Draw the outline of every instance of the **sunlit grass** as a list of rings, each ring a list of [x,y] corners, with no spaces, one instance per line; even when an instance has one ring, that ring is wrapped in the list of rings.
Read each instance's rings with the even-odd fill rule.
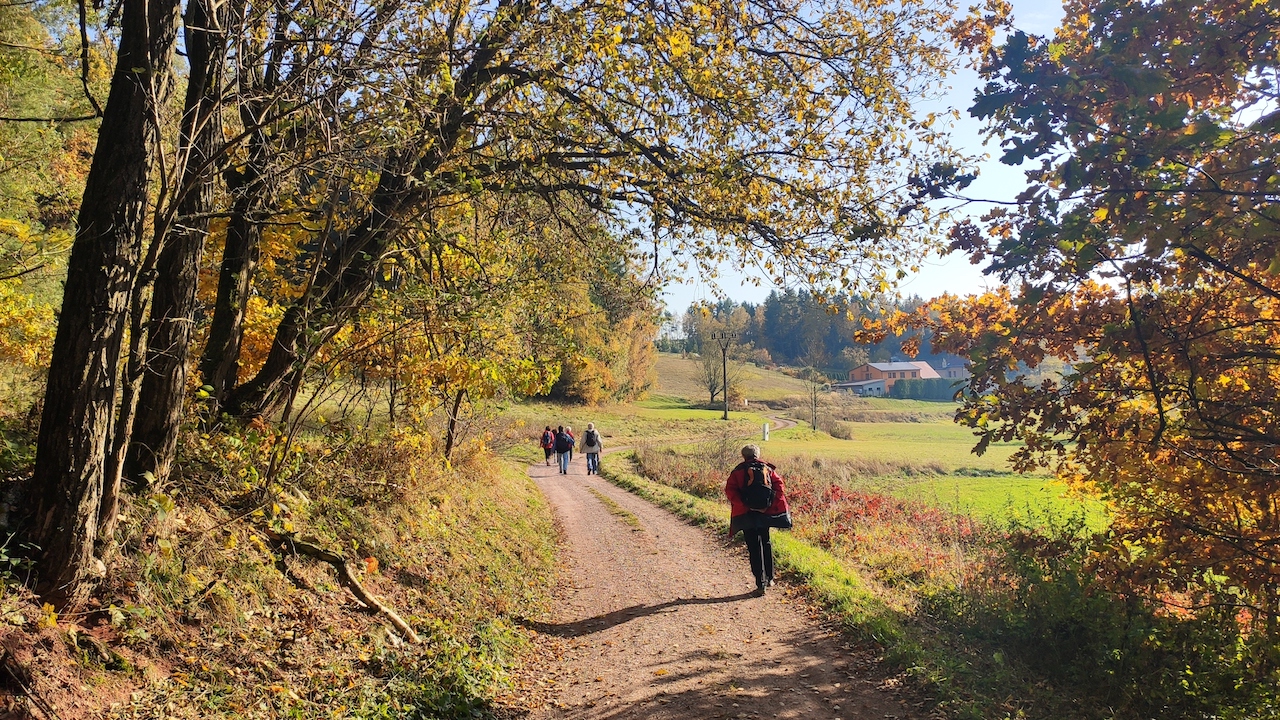
[[[642,527],[638,517],[624,508],[615,501],[602,493],[593,487],[587,487],[588,491],[598,499],[606,508],[610,513],[628,525],[635,531],[642,531]]]
[[[861,484],[864,488],[937,506],[985,520],[1015,519],[1034,525],[1053,516],[1082,513],[1091,528],[1101,529],[1106,523],[1106,507],[1097,499],[1074,492],[1064,483],[1048,475],[1026,475],[1007,472],[987,475],[953,475],[883,478]]]
[[[709,401],[709,395],[700,378],[700,362],[696,356],[686,358],[676,354],[662,353],[657,355],[656,372],[658,383],[658,392],[685,398],[694,403],[705,404]],[[750,400],[776,401],[791,396],[803,396],[808,390],[808,385],[802,380],[748,364],[731,371],[731,377],[735,377],[744,390],[744,395]]]
[[[627,405],[602,405],[594,407],[567,406],[546,402],[527,402],[512,406],[505,413],[510,422],[522,421],[531,442],[535,442],[545,426],[570,425],[579,437],[591,421],[602,434],[606,449],[639,442],[660,443],[679,443],[700,442],[729,433],[735,436],[747,437],[757,432],[765,417],[755,413],[732,412],[730,422],[723,421],[721,411],[695,408],[673,398],[658,398]]]
[[[531,401],[510,407],[509,416],[524,420],[527,450],[511,456],[534,461],[540,457],[535,438],[544,425],[571,424],[579,433],[591,421],[602,431],[607,449],[625,446],[670,447],[681,453],[703,453],[713,445],[718,451],[750,442],[760,443],[766,457],[779,465],[784,475],[798,464],[851,463],[857,471],[845,471],[840,484],[920,501],[985,520],[1017,519],[1032,522],[1050,515],[1083,512],[1092,526],[1101,527],[1106,515],[1100,502],[1074,494],[1048,473],[1015,474],[1008,462],[1019,443],[993,443],[982,456],[972,453],[977,440],[969,428],[953,423],[954,403],[831,395],[822,399],[820,425],[834,417],[866,417],[885,421],[845,422],[852,439],[841,439],[810,429],[806,407],[775,411],[759,408],[730,412],[730,422],[721,421],[722,411],[699,407],[699,399],[680,395],[689,389],[688,373],[696,368],[696,360],[662,354],[654,394],[638,402],[587,408]],[[804,390],[806,384],[788,376],[752,366],[758,378],[749,388],[771,388],[771,392]],[[778,417],[790,416],[798,424],[778,431]],[[769,440],[763,440],[762,424],[772,425]],[[734,460],[722,452],[727,473]]]
[[[972,453],[976,440],[970,429],[946,421],[928,423],[852,423],[852,440],[842,440],[821,432],[815,433],[805,424],[771,434],[767,448],[773,455],[782,456],[802,453],[834,458],[860,457],[900,463],[937,463],[949,469],[970,468],[981,470],[1008,470],[1008,458],[1020,447],[1013,443],[994,443],[983,456]]]

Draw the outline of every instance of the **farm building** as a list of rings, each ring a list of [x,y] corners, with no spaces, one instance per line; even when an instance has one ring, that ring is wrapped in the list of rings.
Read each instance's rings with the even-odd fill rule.
[[[886,381],[882,379],[874,379],[870,380],[833,383],[831,386],[832,390],[847,392],[866,397],[867,396],[882,397],[887,394]]]
[[[941,377],[945,379],[962,380],[967,379],[972,376],[966,365],[949,364],[944,358],[942,365],[937,371]]]
[[[873,381],[884,381],[883,389],[879,394],[888,394],[897,380],[904,379],[928,379],[942,377],[927,362],[919,361],[910,362],[868,363],[852,369],[849,374],[849,382],[838,384],[842,386]],[[860,392],[856,394],[871,394],[864,392]],[[852,392],[858,392],[851,388]]]

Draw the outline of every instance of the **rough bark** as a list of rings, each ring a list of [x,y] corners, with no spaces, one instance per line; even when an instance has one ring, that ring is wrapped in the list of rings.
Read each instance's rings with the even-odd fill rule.
[[[58,608],[82,599],[97,562],[93,556],[103,485],[105,456],[112,429],[120,352],[139,260],[150,169],[159,133],[154,115],[171,77],[171,62],[178,25],[179,3],[175,0],[123,0],[121,12],[121,33],[117,62],[81,206],[75,238],[69,258],[63,302],[49,370],[33,480],[35,512],[33,538],[42,549],[37,591]]]
[[[99,525],[96,553],[102,558],[107,542],[113,537],[118,511],[119,499],[125,455],[129,444],[141,389],[147,329],[145,321],[150,301],[150,290],[145,279],[140,277],[134,289],[130,313],[129,345],[127,366],[120,380],[122,387],[118,404],[114,428],[110,439],[98,519]]]
[[[214,0],[191,0],[187,9],[185,44],[191,67],[178,148],[184,162],[182,189],[176,206],[176,221],[167,236],[158,257],[149,324],[147,352],[132,438],[121,475],[134,483],[151,473],[154,483],[165,482],[174,462],[188,374],[188,359],[194,321],[199,265],[208,232],[219,160],[222,153],[221,92],[224,51],[224,20]]]
[[[255,377],[236,388],[228,397],[224,406],[228,412],[243,418],[261,417],[278,411],[289,394],[290,388],[301,380],[306,364],[318,349],[343,327],[369,295],[375,285],[378,266],[398,227],[398,218],[405,199],[407,174],[385,168],[372,200],[372,209],[355,231],[326,258],[307,292],[287,310],[279,325],[266,361]],[[390,169],[400,164],[394,155],[386,163]]]
[[[492,66],[499,58],[499,48],[537,4],[519,0],[496,26],[485,33],[486,40],[475,53],[469,66],[460,73],[452,93],[435,98],[435,112],[426,114],[437,119],[434,127],[424,129],[423,136],[431,138],[427,152],[415,155],[417,148],[388,152],[366,217],[329,251],[310,286],[286,312],[279,326],[267,359],[255,377],[234,389],[223,406],[228,412],[242,418],[260,417],[280,410],[292,386],[302,381],[306,368],[318,349],[345,325],[367,299],[376,282],[376,273],[386,251],[390,248],[403,220],[429,203],[433,185],[422,180],[436,175],[450,157],[467,129],[468,110],[459,100],[473,98],[497,77]]]
[[[251,141],[250,158],[245,170],[233,176],[228,184],[234,198],[220,266],[217,293],[207,343],[199,365],[203,382],[213,388],[213,395],[219,403],[224,402],[239,380],[239,362],[246,310],[260,254],[261,217],[267,210],[259,191],[259,180],[265,160],[265,151],[257,141]]]

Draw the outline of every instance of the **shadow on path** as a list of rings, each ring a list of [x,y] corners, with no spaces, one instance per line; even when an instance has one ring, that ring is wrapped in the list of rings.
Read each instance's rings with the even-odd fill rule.
[[[620,655],[617,649],[588,644],[617,661],[626,660],[624,671],[610,673],[611,668],[593,669],[583,678],[564,680],[571,689],[564,704],[547,708],[533,716],[539,720],[759,720],[770,717],[785,720],[903,720],[921,717],[889,688],[880,688],[882,680],[874,672],[877,653],[841,648],[827,635],[802,629],[757,633],[750,643],[725,642],[717,646],[687,647],[691,640],[673,636],[672,643],[655,652],[652,646],[631,655]],[[589,680],[598,672],[606,679]]]
[[[713,598],[682,598],[652,605],[638,604],[600,615],[569,623],[549,623],[521,618],[516,620],[521,626],[539,633],[565,638],[581,637],[623,624],[635,619],[654,615],[671,610],[679,606],[720,604],[747,600],[755,597],[751,591],[740,594]]]

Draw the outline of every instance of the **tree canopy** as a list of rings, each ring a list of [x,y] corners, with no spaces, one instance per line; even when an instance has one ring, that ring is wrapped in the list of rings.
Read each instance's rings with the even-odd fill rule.
[[[9,8],[33,45],[4,51],[34,68],[45,54],[62,56],[41,72],[61,93],[31,112],[53,113],[51,142],[88,144],[80,129],[99,130],[84,179],[48,374],[33,482],[44,567],[38,586],[57,605],[82,597],[95,556],[109,553],[121,487],[165,482],[172,464],[187,391],[200,386],[207,423],[286,417],[305,384],[338,375],[383,383],[395,398],[434,398],[431,410],[448,415],[446,453],[466,398],[546,390],[586,400],[642,391],[654,292],[675,264],[710,271],[725,259],[819,294],[882,292],[929,249],[939,219],[928,201],[966,178],[935,117],[916,114],[912,102],[937,90],[963,50],[986,44],[1002,5],[961,14],[954,2],[852,0],[653,3],[641,0],[359,2],[328,0],[303,5],[126,0],[102,17],[86,5],[77,18],[59,9],[41,32],[39,15]],[[193,352],[200,352],[199,381],[187,378]],[[405,358],[420,363],[405,386]],[[358,347],[380,358],[351,361]],[[30,86],[9,96],[34,102]],[[603,321],[617,333],[592,332]]]
[[[910,345],[915,353],[936,366],[946,363],[959,364],[960,358],[933,349],[929,342],[930,331],[909,331],[903,335],[884,335],[861,343],[859,336],[864,324],[887,313],[913,311],[926,302],[917,297],[898,299],[885,297],[869,300],[846,297],[829,303],[805,290],[774,291],[760,304],[725,300],[715,305],[691,305],[682,318],[683,343],[678,346],[679,351],[706,354],[708,343],[712,354],[719,356],[718,348],[704,339],[711,330],[727,328],[736,333],[735,355],[765,365],[774,363],[818,369],[833,377],[844,376],[852,369],[867,362],[890,362],[905,357],[904,344]]]
[[[1280,611],[1280,501],[1279,346],[1280,276],[1279,66],[1280,10],[1275,4],[1243,1],[1083,2],[1067,2],[1066,22],[1052,39],[1013,34],[985,63],[986,82],[971,112],[989,120],[1010,164],[1030,162],[1029,185],[1013,207],[989,212],[983,228],[967,223],[953,230],[954,247],[967,251],[1010,289],[973,298],[946,297],[918,311],[914,323],[934,329],[934,347],[968,355],[974,375],[961,417],[978,430],[980,450],[993,441],[1022,440],[1015,464],[1022,469],[1045,465],[1108,499],[1116,512],[1108,545],[1117,568],[1190,603],[1242,604],[1272,615]],[[1028,384],[1009,375],[1020,362],[1033,368],[1054,359],[1068,363],[1065,373]]]

